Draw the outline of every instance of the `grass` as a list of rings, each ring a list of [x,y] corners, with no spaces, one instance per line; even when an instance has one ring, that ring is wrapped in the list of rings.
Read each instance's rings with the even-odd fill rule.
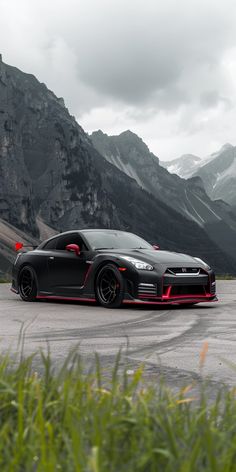
[[[236,409],[235,390],[219,392],[216,399],[208,405],[204,388],[197,400],[190,395],[191,386],[187,386],[176,395],[160,384],[158,388],[153,385],[145,386],[141,368],[135,371],[131,378],[124,369],[122,374],[118,373],[119,361],[118,357],[110,379],[103,375],[97,358],[95,372],[86,373],[78,353],[72,351],[59,372],[54,372],[49,355],[41,354],[43,366],[40,376],[35,371],[33,357],[22,359],[17,363],[8,356],[0,357],[0,472],[71,472],[161,472],[165,471],[194,472],[208,471],[217,472],[232,472],[236,470]],[[203,364],[207,349],[201,353],[201,363]]]
[[[0,283],[10,283],[10,277],[9,279],[5,278],[0,278]]]
[[[216,280],[234,280],[236,279],[236,275],[224,274],[220,275],[216,275]]]

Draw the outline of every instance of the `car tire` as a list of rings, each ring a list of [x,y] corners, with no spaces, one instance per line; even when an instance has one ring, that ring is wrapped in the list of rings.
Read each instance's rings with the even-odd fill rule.
[[[36,301],[37,291],[37,284],[35,272],[31,266],[24,266],[19,275],[19,293],[23,301],[31,302]]]
[[[115,265],[111,264],[107,264],[100,269],[96,278],[95,287],[95,293],[98,303],[104,307],[109,308],[116,308],[120,307],[123,301],[124,295],[124,281],[122,276],[118,269]]]

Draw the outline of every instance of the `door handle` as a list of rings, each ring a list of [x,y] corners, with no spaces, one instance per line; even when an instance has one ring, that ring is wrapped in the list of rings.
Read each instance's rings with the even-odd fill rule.
[[[54,260],[54,256],[50,256],[49,259],[50,260]]]

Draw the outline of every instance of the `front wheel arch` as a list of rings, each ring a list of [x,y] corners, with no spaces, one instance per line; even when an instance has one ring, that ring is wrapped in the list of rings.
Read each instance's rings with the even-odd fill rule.
[[[105,266],[109,264],[113,265],[115,267],[119,270],[119,266],[115,261],[109,260],[105,260],[101,262],[96,269],[93,274],[93,286],[94,292],[96,295],[96,290],[95,292],[96,287],[96,283],[98,275],[101,269]]]
[[[101,262],[96,269],[94,276],[94,281],[96,281],[97,276],[101,269],[108,264],[110,264],[117,268],[118,270],[119,268],[119,266],[115,261],[111,260],[105,260]]]
[[[38,291],[38,277],[36,271],[34,267],[31,263],[25,262],[20,266],[17,277],[17,281],[19,284],[19,280],[20,274],[25,267],[30,267],[30,269],[34,272],[35,280],[36,278],[37,288]]]
[[[36,301],[36,299],[38,291],[38,281],[36,272],[33,266],[30,264],[25,263],[21,268],[18,275],[18,285],[19,293],[21,297],[24,301]],[[21,285],[21,278],[25,270],[26,273],[27,269],[32,275],[33,283],[34,287],[33,288],[32,293],[29,297],[25,297],[22,292]]]

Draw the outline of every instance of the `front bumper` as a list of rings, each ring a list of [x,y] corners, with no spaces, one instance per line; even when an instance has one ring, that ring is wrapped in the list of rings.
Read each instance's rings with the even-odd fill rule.
[[[128,303],[135,303],[168,304],[197,303],[217,301],[216,292],[215,277],[213,271],[207,271],[202,268],[197,268],[189,268],[189,273],[179,273],[179,268],[176,269],[176,275],[173,271],[174,269],[165,268],[161,274],[156,272],[157,271],[139,273],[138,277],[135,281],[135,284],[127,284],[130,289],[126,291],[125,302]]]

